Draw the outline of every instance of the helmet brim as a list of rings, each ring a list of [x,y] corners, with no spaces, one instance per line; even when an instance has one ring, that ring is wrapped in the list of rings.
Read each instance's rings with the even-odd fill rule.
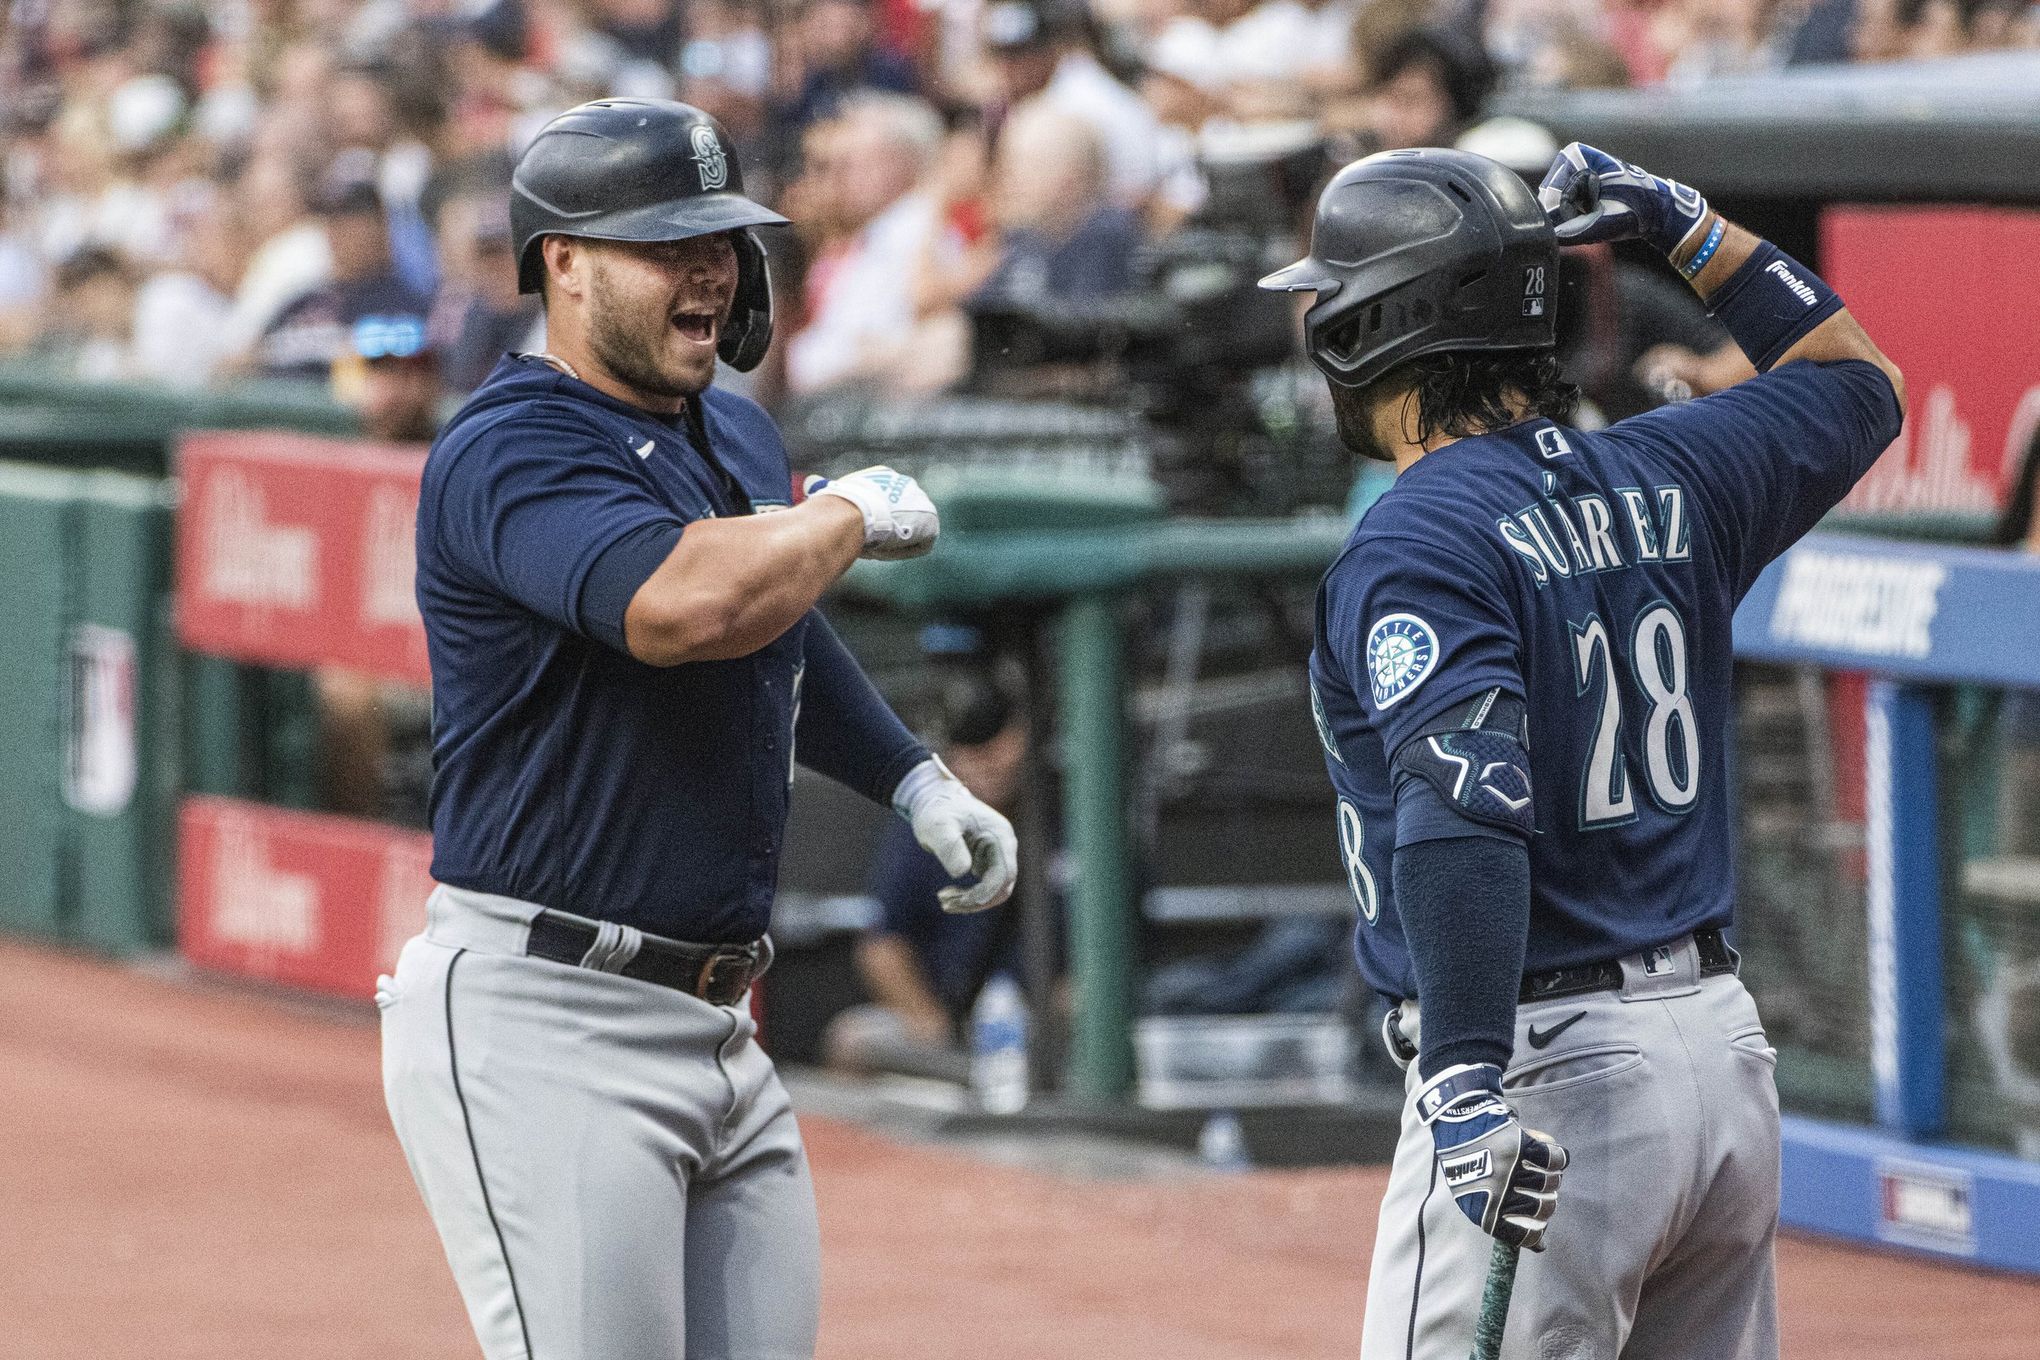
[[[1257,286],[1263,290],[1282,293],[1313,292],[1325,293],[1336,291],[1342,282],[1340,276],[1322,261],[1313,256],[1308,256],[1260,279]]]
[[[608,214],[588,225],[574,224],[562,229],[567,234],[622,240],[649,241],[678,240],[759,226],[789,225],[789,219],[749,199],[736,193],[714,193],[675,200],[621,213]]]
[[[545,235],[562,235],[600,240],[643,242],[675,241],[756,227],[790,225],[789,219],[741,195],[727,192],[692,196],[630,210],[589,215],[581,221],[565,220],[534,233],[526,243],[519,261],[520,293],[540,292],[541,270],[537,262],[538,245]]]

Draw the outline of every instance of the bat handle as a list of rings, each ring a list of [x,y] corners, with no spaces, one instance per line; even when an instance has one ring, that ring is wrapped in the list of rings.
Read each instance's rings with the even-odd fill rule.
[[[1483,1290],[1471,1360],[1499,1360],[1521,1249],[1498,1239],[1494,1244]]]

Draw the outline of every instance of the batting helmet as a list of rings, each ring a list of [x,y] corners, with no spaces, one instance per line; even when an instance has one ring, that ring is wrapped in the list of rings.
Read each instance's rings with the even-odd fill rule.
[[[1554,232],[1530,188],[1514,173],[1486,157],[1453,150],[1421,149],[1378,153],[1349,165],[1331,180],[1318,199],[1309,255],[1259,282],[1270,291],[1315,291],[1318,297],[1305,316],[1305,344],[1312,361],[1338,386],[1362,388],[1405,360],[1441,351],[1538,349],[1553,347],[1559,249]]]
[[[741,372],[757,366],[772,340],[772,300],[764,250],[750,228],[784,224],[788,220],[744,196],[740,170],[728,135],[713,117],[694,107],[667,99],[613,98],[584,103],[547,122],[521,156],[513,173],[510,212],[520,292],[539,292],[545,272],[539,242],[548,234],[626,241],[671,241],[730,231],[738,253],[739,275],[733,310],[717,344],[720,358]]]

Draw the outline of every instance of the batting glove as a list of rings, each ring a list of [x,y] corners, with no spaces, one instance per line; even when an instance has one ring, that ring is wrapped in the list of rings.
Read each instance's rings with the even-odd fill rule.
[[[1493,1064],[1459,1064],[1446,1069],[1426,1083],[1417,1094],[1417,1112],[1432,1134],[1439,1173],[1463,1213],[1484,1232],[1510,1245],[1541,1251],[1546,1228],[1555,1209],[1563,1170],[1569,1161],[1566,1151],[1546,1134],[1524,1128],[1511,1107],[1502,1100],[1501,1069]]]
[[[1572,142],[1558,152],[1539,189],[1538,198],[1563,245],[1640,238],[1670,257],[1700,226],[1710,211],[1700,192],[1679,182],[1659,177],[1580,142]]]
[[[1418,1055],[1418,1046],[1411,1042],[1401,1025],[1400,1006],[1391,1005],[1385,1010],[1382,1023],[1382,1041],[1389,1057],[1401,1071],[1406,1072]]]
[[[939,516],[934,504],[914,479],[882,465],[864,469],[833,479],[810,477],[804,489],[807,496],[832,495],[847,500],[858,508],[865,522],[865,547],[859,556],[879,560],[900,560],[922,556],[931,551],[939,534]]]
[[[943,911],[956,914],[971,913],[999,905],[1010,897],[1017,877],[1017,839],[1008,819],[978,798],[935,756],[910,769],[893,794],[893,807],[909,823],[918,842],[938,859],[953,879],[976,875],[974,886],[946,886],[937,892]]]

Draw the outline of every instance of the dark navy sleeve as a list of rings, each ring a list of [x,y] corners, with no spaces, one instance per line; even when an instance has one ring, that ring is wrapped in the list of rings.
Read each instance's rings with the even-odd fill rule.
[[[1620,422],[1610,433],[1622,438],[1641,438],[1700,499],[1703,529],[1729,572],[1734,598],[1739,602],[1765,566],[1810,529],[1835,506],[1901,432],[1901,416],[1890,380],[1878,367],[1862,360],[1820,364],[1801,360],[1690,403],[1669,406]]]
[[[1501,566],[1458,545],[1485,541],[1471,529],[1442,524],[1428,536],[1405,533],[1369,533],[1363,527],[1350,550],[1333,566],[1327,582],[1325,624],[1328,642],[1378,733],[1391,763],[1402,744],[1448,707],[1494,687],[1514,696],[1523,694],[1519,632],[1499,577]]]
[[[909,826],[896,818],[882,839],[872,867],[869,890],[880,906],[879,931],[903,937],[924,953],[934,924],[941,917],[938,892],[951,881],[936,859],[917,843]]]
[[[891,710],[819,611],[810,611],[804,642],[804,663],[795,733],[798,762],[884,805],[902,777],[930,754]]]
[[[678,525],[664,522],[651,522],[623,534],[601,553],[588,571],[582,588],[580,613],[586,632],[616,651],[628,652],[624,623],[629,604],[646,581],[671,554],[683,531]]]
[[[1398,847],[1392,861],[1392,884],[1417,980],[1421,1008],[1419,1071],[1427,1079],[1455,1063],[1491,1063],[1506,1068],[1513,1048],[1513,1031],[1530,921],[1529,851],[1521,843],[1469,836]]]
[[[616,646],[621,637],[621,613],[615,611],[615,572],[608,574],[609,586],[591,596],[585,587],[598,561],[625,537],[660,527],[677,534],[685,525],[624,459],[628,452],[585,424],[538,409],[492,427],[451,461],[437,503],[438,550],[462,573],[559,625]],[[592,624],[585,611],[590,602],[603,606],[606,617]],[[651,551],[640,542],[640,558]]]

